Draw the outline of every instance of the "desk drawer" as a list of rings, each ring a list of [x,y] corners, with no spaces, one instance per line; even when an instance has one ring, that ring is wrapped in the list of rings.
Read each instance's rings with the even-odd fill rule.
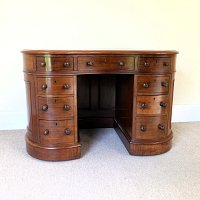
[[[73,71],[73,57],[69,56],[37,56],[36,59],[36,63],[37,71],[43,72],[54,71]]]
[[[172,71],[172,61],[170,57],[140,57],[138,61],[138,63],[136,69],[137,72],[148,73],[168,73]]]
[[[135,137],[137,139],[145,139],[150,140],[148,139],[154,140],[158,140],[166,137],[168,133],[167,117],[166,116],[162,116],[160,117],[136,117]]]
[[[73,94],[74,92],[74,78],[72,77],[64,77],[66,78],[60,77],[41,77],[43,78],[38,78],[36,79],[37,85],[37,94],[42,95],[58,95]]]
[[[73,103],[73,97],[69,97],[56,97],[52,98],[38,97],[38,110],[39,116],[40,118],[51,119],[55,119],[60,117],[65,118],[69,117],[73,117],[73,110],[74,112]]]
[[[64,143],[73,143],[74,141],[74,121],[72,120],[61,120],[53,121],[39,120],[39,133],[40,143],[46,145],[52,145]]]
[[[169,80],[170,82],[169,76],[148,76],[150,75],[143,76],[138,75],[137,77],[136,75],[137,85],[137,93],[154,93],[167,94],[169,91]]]
[[[166,114],[168,113],[169,101],[168,95],[163,95],[161,96],[137,96],[137,107],[136,111],[137,115],[153,115],[162,114]]]
[[[134,70],[134,57],[128,56],[82,56],[78,57],[78,70],[83,71],[89,71],[94,70],[99,71],[103,71],[122,70]]]

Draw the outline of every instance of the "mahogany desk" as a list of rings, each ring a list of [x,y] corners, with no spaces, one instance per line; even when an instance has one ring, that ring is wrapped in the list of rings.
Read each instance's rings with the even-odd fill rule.
[[[81,153],[81,144],[78,133],[80,128],[110,127],[114,127],[128,151],[132,155],[154,155],[163,153],[167,151],[171,148],[172,139],[171,120],[176,54],[179,52],[173,51],[78,51],[54,50],[23,50],[24,66],[24,77],[26,85],[28,120],[26,139],[27,150],[30,155],[41,160],[54,160],[54,161],[75,159],[80,157]]]

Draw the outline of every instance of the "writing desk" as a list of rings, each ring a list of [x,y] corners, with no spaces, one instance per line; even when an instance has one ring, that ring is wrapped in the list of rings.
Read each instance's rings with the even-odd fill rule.
[[[26,144],[28,153],[34,157],[43,160],[69,160],[79,158],[81,154],[81,142],[78,133],[80,128],[113,127],[116,131],[130,154],[133,155],[154,155],[163,153],[167,151],[171,148],[172,141],[171,118],[175,67],[176,55],[176,51],[101,51],[77,51],[55,50],[23,50],[24,68],[24,78],[26,85],[27,103],[28,123],[26,137]]]

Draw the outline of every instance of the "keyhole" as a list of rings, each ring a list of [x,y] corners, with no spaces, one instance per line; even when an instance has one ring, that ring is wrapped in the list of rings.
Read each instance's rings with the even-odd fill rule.
[[[54,82],[55,83],[57,83],[56,79]]]
[[[56,125],[57,127],[57,122]]]

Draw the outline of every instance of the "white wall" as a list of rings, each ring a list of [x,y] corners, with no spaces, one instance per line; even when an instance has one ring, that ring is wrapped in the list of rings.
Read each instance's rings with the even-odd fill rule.
[[[200,69],[199,64],[200,28],[199,24],[200,14],[199,12],[200,4],[199,0],[167,0],[95,0],[16,0],[0,0],[0,67],[1,71],[0,76],[0,129],[26,128],[26,107],[25,92],[22,69],[22,56],[19,50],[26,49],[113,49],[176,50],[180,52],[177,59],[177,68],[174,98],[174,108],[173,121],[183,121],[200,120],[200,91],[199,77]]]

